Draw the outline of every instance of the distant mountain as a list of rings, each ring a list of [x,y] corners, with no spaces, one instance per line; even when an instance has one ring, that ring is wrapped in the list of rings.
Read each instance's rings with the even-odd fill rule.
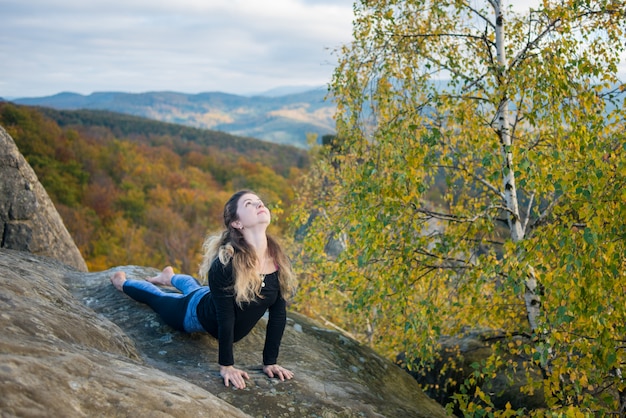
[[[321,86],[314,87],[310,86],[282,86],[265,91],[260,93],[254,94],[249,94],[245,96],[257,96],[276,97],[294,94],[307,92],[312,90],[316,90],[325,89],[325,87]]]
[[[326,134],[335,133],[334,121],[335,105],[333,101],[326,99],[327,91],[324,87],[306,91],[275,96],[281,91],[275,90],[251,97],[215,92],[192,94],[169,92],[127,93],[117,92],[98,92],[87,95],[65,92],[51,96],[35,98],[19,98],[10,101],[18,104],[47,107],[62,110],[74,110],[83,109],[104,110],[144,117],[161,121],[226,132],[234,135],[255,138],[275,143],[293,145],[303,148],[307,147],[307,134],[317,134],[319,138]],[[284,91],[298,91],[295,87]]]

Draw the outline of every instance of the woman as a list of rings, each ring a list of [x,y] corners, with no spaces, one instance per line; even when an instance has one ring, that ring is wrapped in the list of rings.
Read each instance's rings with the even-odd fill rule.
[[[246,372],[234,367],[233,344],[248,334],[265,312],[269,310],[269,316],[263,353],[263,370],[270,378],[277,377],[282,381],[293,377],[293,373],[277,364],[279,349],[286,322],[286,300],[294,294],[296,287],[296,279],[288,259],[278,243],[265,232],[271,220],[270,212],[255,193],[245,190],[234,193],[224,207],[224,230],[220,235],[208,237],[203,246],[204,252],[203,261],[200,267],[200,277],[208,277],[208,287],[202,286],[191,276],[174,273],[171,267],[166,267],[160,274],[145,281],[126,279],[125,272],[116,272],[111,278],[112,285],[136,300],[147,304],[160,315],[167,324],[178,330],[189,332],[207,332],[218,339],[220,372],[226,386],[230,384],[239,389],[245,388],[245,379],[250,379]],[[183,293],[170,293],[161,291],[156,285],[174,286]]]

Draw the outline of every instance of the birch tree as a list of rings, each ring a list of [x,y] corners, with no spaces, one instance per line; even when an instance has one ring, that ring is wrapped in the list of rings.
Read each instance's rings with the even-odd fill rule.
[[[331,145],[317,149],[315,171],[300,189],[300,223],[306,223],[307,232],[300,261],[306,277],[300,294],[307,302],[300,308],[362,338],[391,357],[402,351],[421,361],[414,368],[429,368],[440,337],[482,327],[514,335],[528,335],[522,344],[502,347],[528,359],[525,365],[542,369],[542,381],[529,383],[525,390],[544,389],[549,408],[556,413],[624,413],[622,372],[626,332],[626,223],[626,158],[623,85],[619,79],[625,42],[626,1],[582,0],[542,1],[538,7],[518,13],[501,0],[418,1],[364,0],[355,4],[353,42],[342,49],[329,93],[337,103],[337,136]],[[470,394],[463,399],[465,411],[489,407],[488,397]],[[342,252],[331,257],[324,250],[334,236],[345,242]],[[496,352],[491,362],[483,366],[482,375],[488,377],[500,358]]]

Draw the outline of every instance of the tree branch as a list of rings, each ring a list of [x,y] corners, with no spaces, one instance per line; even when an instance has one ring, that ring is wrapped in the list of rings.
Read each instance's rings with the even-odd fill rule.
[[[478,10],[472,7],[469,2],[465,2],[465,7],[469,9],[470,10],[494,29],[495,29],[495,27],[492,21]]]
[[[466,217],[443,213],[429,210],[417,207],[416,203],[411,203],[415,212],[427,215],[431,218],[434,218],[447,221],[459,223],[472,223],[481,218],[485,217],[488,212],[494,209],[503,210],[507,210],[507,208],[503,206],[499,205],[491,205],[487,207],[484,211],[472,217]]]
[[[545,220],[551,213],[554,208],[558,203],[561,199],[562,196],[561,196],[554,198],[554,199],[548,206],[538,217],[530,226],[531,231],[533,229],[544,222]]]
[[[528,205],[526,213],[526,218],[524,221],[522,228],[524,235],[525,236],[526,236],[527,228],[529,222],[530,216],[530,214],[535,195],[535,192],[532,192]]]

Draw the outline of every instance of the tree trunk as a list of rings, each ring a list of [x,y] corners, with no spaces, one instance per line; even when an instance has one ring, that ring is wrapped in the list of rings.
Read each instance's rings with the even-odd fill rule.
[[[498,123],[497,127],[502,149],[503,163],[503,182],[505,203],[507,210],[507,217],[512,240],[519,243],[524,237],[524,232],[519,211],[513,161],[513,150],[511,134],[510,113],[510,100],[506,92],[501,101],[496,119]],[[496,18],[495,32],[496,36],[497,61],[499,68],[498,74],[501,80],[505,79],[508,64],[505,53],[504,30],[504,18],[502,4],[502,0],[489,0],[494,9]],[[538,284],[531,266],[526,280],[525,301],[528,319],[530,326],[533,331],[537,329],[537,320],[540,310],[540,298],[538,292]]]

